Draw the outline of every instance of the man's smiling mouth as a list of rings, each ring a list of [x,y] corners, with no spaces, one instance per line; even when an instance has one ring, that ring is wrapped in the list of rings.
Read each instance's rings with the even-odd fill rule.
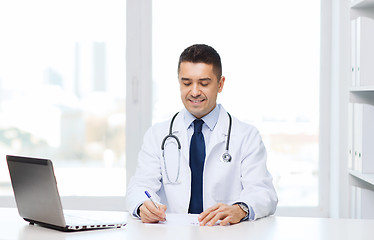
[[[189,101],[191,101],[193,103],[199,103],[205,101],[205,99],[201,99],[197,100],[189,99]]]

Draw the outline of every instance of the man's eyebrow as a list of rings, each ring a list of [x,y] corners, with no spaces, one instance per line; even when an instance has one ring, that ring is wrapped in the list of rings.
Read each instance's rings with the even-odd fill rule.
[[[211,78],[207,77],[208,78],[201,78],[197,80],[201,81],[211,81]],[[193,79],[191,79],[186,77],[182,77],[181,80],[182,81],[189,81]]]

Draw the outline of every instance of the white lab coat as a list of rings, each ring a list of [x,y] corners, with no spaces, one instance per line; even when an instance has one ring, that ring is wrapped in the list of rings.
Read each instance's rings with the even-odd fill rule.
[[[244,123],[233,117],[229,151],[232,156],[232,161],[227,163],[220,161],[222,155],[225,151],[228,127],[229,123],[227,112],[221,107],[219,118],[210,138],[209,144],[206,148],[206,156],[203,174],[203,206],[204,210],[218,203],[232,204],[236,202],[244,202],[253,209],[256,219],[273,214],[277,205],[277,196],[272,183],[272,177],[268,171],[266,165],[267,154],[258,130],[254,126]],[[187,133],[187,128],[184,123],[184,114],[188,111],[184,108],[176,117],[173,127],[173,134],[179,138],[181,146],[180,170],[178,184],[168,184],[161,148],[162,141],[169,131],[170,120],[154,125],[145,133],[143,145],[139,154],[136,172],[129,183],[126,200],[128,209],[132,214],[138,206],[147,199],[144,190],[148,191],[154,200],[167,206],[167,212],[174,213],[187,213],[189,207],[191,183],[191,174],[189,164],[189,145]],[[178,153],[175,141],[169,138],[165,145],[167,172],[172,183],[176,178],[178,169]]]

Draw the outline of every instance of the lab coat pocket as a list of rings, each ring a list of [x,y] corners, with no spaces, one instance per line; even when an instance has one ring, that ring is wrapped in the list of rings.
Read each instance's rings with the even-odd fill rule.
[[[219,186],[225,183],[221,183],[214,187],[213,194],[213,199],[217,202],[215,203],[220,203],[231,204],[237,200],[235,199],[239,199],[240,193],[240,191],[233,190],[235,189],[231,187]]]
[[[235,200],[239,199],[240,195],[241,189],[240,177],[234,176],[237,174],[235,170],[235,168],[227,168],[226,171],[222,171],[222,167],[221,169],[217,171],[220,172],[221,177],[217,178],[213,186],[212,191],[213,189],[212,195],[213,199],[218,203],[232,204]]]

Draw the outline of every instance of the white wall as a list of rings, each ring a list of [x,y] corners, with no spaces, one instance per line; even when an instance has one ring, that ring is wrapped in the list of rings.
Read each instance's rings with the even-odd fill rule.
[[[330,105],[329,109],[330,122],[329,126],[330,130],[330,175],[329,179],[330,183],[330,209],[329,217],[348,217],[348,191],[347,152],[348,146],[347,133],[348,125],[347,121],[348,115],[348,86],[350,74],[350,42],[349,0],[331,0],[331,3],[322,2],[330,10],[326,12],[325,20],[331,23],[331,32],[326,29],[325,36],[326,44],[323,50],[326,58],[322,61],[328,65],[328,70],[324,71],[321,77],[321,82],[330,82]],[[330,20],[327,19],[330,14]]]

